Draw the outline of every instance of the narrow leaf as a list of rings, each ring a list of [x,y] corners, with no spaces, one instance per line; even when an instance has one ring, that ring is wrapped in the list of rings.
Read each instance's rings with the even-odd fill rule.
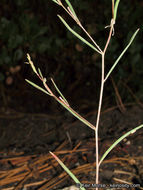
[[[101,52],[99,51],[91,44],[77,33],[72,29],[60,15],[58,15],[58,16],[63,23],[71,33],[72,33],[83,42],[91,48],[95,50],[96,51],[101,54]]]
[[[115,6],[114,9],[114,20],[116,20],[117,13],[118,7],[120,0],[116,0]]]
[[[70,107],[63,102],[59,99],[56,97],[54,98],[66,109],[73,115],[87,126],[94,130],[96,129],[94,125],[93,125],[80,115]]]
[[[26,81],[27,82],[39,90],[51,96],[51,94],[50,94],[44,89],[32,82],[27,79],[25,79]]]
[[[143,128],[143,125],[141,125],[131,130],[122,136],[110,146],[110,148],[105,152],[100,160],[99,165],[102,163],[105,158],[114,147],[118,144],[125,138],[131,134],[136,132],[138,130],[142,128]]]
[[[79,180],[77,178],[66,166],[54,153],[50,152],[50,153],[57,161],[61,166],[68,174],[75,182],[76,184],[78,184],[76,183],[81,184]],[[85,190],[85,188],[84,187],[80,187],[81,190]]]
[[[51,80],[57,91],[66,103],[69,105],[69,103],[68,102],[59,89],[52,78],[51,79]]]
[[[68,1],[70,0],[65,0],[71,11],[76,18],[77,18],[77,16],[70,2]]]
[[[42,72],[41,71],[39,67],[38,70],[38,71],[41,78],[43,78]]]
[[[34,73],[38,74],[33,62],[32,61],[30,56],[27,52],[27,58],[30,65]]]
[[[113,71],[117,64],[125,53],[129,47],[132,43],[137,34],[139,30],[138,28],[131,38],[128,44],[122,52],[113,65],[109,71],[105,78],[105,82],[110,75],[112,71]]]
[[[55,0],[51,0],[54,2],[59,5],[59,3]]]

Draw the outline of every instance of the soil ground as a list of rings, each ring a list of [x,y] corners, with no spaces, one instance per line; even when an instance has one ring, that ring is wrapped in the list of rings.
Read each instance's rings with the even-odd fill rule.
[[[80,179],[82,183],[86,185],[88,189],[96,189],[91,187],[91,184],[95,184],[95,148],[94,131],[86,126],[66,112],[49,114],[41,113],[31,113],[17,112],[13,109],[2,110],[1,108],[0,117],[0,189],[7,190],[16,189],[35,189],[39,190],[46,189],[60,189],[75,183],[69,178],[52,157],[49,153],[49,151],[55,152],[59,157],[76,175]],[[131,188],[134,189],[141,189],[143,185],[143,132],[141,128],[136,133],[132,134],[116,147],[107,157],[101,166],[100,171],[100,183],[103,184],[138,184],[138,188]],[[117,106],[104,110],[101,115],[99,135],[99,145],[100,157],[105,151],[115,140],[128,131],[143,123],[143,109],[137,105],[131,105],[129,106],[125,106],[127,111],[121,112]],[[96,114],[96,110],[93,110],[84,115],[91,123],[95,124]],[[123,187],[119,189],[124,189]]]

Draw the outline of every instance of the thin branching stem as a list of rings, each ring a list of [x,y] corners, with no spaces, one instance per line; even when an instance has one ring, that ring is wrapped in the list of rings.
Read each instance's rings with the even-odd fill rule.
[[[42,81],[45,88],[48,92],[50,96],[51,96],[57,101],[65,108],[76,117],[86,125],[92,129],[95,130],[95,126],[93,125],[79,114],[69,106],[68,102],[67,102],[63,99],[60,97],[59,98],[56,96],[55,95],[46,83],[46,79],[42,77],[40,77],[40,76],[37,72],[37,75],[41,81]]]
[[[69,10],[67,9],[62,5],[61,5],[66,12],[75,20],[75,19]]]
[[[30,64],[32,69],[34,72],[39,78],[43,83],[45,89],[44,89],[32,82],[28,80],[25,80],[29,83],[38,89],[47,94],[51,96],[58,102],[73,115],[82,122],[89,127],[95,131],[95,138],[96,158],[96,184],[100,183],[99,182],[99,170],[101,162],[102,162],[110,151],[122,140],[127,136],[135,132],[139,129],[143,127],[143,125],[139,126],[122,136],[107,150],[99,161],[99,143],[98,145],[99,136],[98,132],[101,113],[102,104],[103,100],[104,85],[109,76],[117,64],[128,48],[131,44],[139,30],[139,28],[133,35],[129,43],[125,48],[114,64],[109,71],[105,77],[105,55],[108,47],[111,40],[111,38],[114,34],[114,28],[119,2],[121,0],[116,0],[115,8],[114,5],[114,0],[112,0],[112,17],[110,25],[111,26],[106,26],[111,28],[110,29],[108,37],[103,51],[101,49],[94,40],[84,27],[83,27],[75,13],[69,1],[67,0],[66,1],[69,7],[66,8],[62,3],[61,0],[52,0],[56,3],[62,7],[72,18],[77,24],[84,32],[87,35],[94,45],[93,45],[89,43],[83,38],[71,29],[67,23],[59,15],[59,17],[66,27],[77,37],[86,44],[99,53],[102,57],[101,81],[100,90],[98,109],[96,121],[96,125],[95,126],[93,125],[88,121],[71,108],[69,104],[60,91],[57,86],[52,79],[51,79],[57,91],[60,95],[60,97],[56,96],[49,87],[46,83],[46,78],[44,78],[39,68],[37,73],[37,71],[29,55],[30,54],[27,54],[28,62],[29,60],[28,64]],[[80,183],[77,179],[63,163],[60,160],[58,161],[68,174],[73,178],[76,183]],[[54,157],[58,160],[54,154],[52,153]],[[98,190],[98,187],[96,187],[96,190]],[[84,190],[86,189],[84,188],[80,188]]]
[[[78,25],[80,24],[78,23],[80,23],[78,18],[73,15],[69,7],[67,8],[62,4],[61,3],[61,7],[71,16],[73,20],[75,20]]]
[[[94,44],[98,49],[99,50],[98,53],[101,54],[102,54],[102,51],[100,47],[99,48],[99,44],[98,46],[97,44],[91,36],[85,29],[80,22],[79,25],[81,28],[86,34]]]
[[[115,21],[113,18],[111,21],[110,28],[110,30],[108,38],[103,52],[104,52],[104,55],[106,51],[108,46],[111,39],[112,33],[114,31],[114,27]]]
[[[95,135],[96,151],[96,184],[100,183],[99,182],[99,166],[100,168],[99,161],[99,152],[98,137],[99,122],[100,120],[101,111],[103,96],[104,86],[105,80],[104,82],[105,75],[104,77],[105,73],[105,54],[111,39],[112,33],[114,29],[114,26],[115,22],[113,18],[111,21],[110,29],[108,37],[104,50],[102,54],[102,66],[101,81],[100,93],[99,100],[98,110],[97,114],[96,125]],[[95,189],[98,190],[98,187]]]
[[[100,54],[102,54],[102,51],[100,47],[99,46],[91,36],[85,29],[82,25],[78,18],[73,15],[68,6],[67,10],[63,4],[60,4],[65,11],[71,16],[74,21],[75,19],[75,21],[85,33],[90,39],[97,48],[98,50],[96,51]]]
[[[98,184],[99,180],[99,152],[98,147],[99,149],[98,140],[98,131],[100,118],[101,112],[102,103],[104,87],[104,64],[105,54],[108,47],[109,43],[111,39],[112,34],[114,30],[114,27],[115,21],[113,18],[111,21],[109,34],[105,47],[103,51],[101,49],[94,40],[91,36],[85,29],[82,25],[79,20],[78,20],[73,16],[71,12],[62,5],[61,5],[64,9],[76,22],[85,33],[90,39],[97,48],[98,49],[97,52],[102,55],[102,66],[101,83],[100,93],[99,102],[97,117],[96,122],[96,127],[94,128],[95,132],[96,154],[96,184]],[[98,188],[95,189],[98,190]]]

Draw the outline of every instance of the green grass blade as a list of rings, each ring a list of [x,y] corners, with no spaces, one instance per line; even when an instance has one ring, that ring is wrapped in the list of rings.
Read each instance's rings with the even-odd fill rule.
[[[65,102],[69,105],[69,103],[68,102],[59,89],[52,78],[51,79],[51,80],[57,91]]]
[[[51,0],[54,2],[59,5],[59,3],[55,0]]]
[[[107,79],[110,75],[112,71],[113,71],[117,64],[125,53],[129,47],[132,43],[137,34],[139,30],[140,29],[137,29],[131,38],[128,44],[122,52],[113,65],[107,74],[105,78],[106,81]]]
[[[29,54],[27,52],[28,65],[29,63],[34,73],[38,74],[36,69],[33,63]]]
[[[50,94],[44,89],[32,82],[27,79],[25,79],[26,81],[27,82],[32,85],[32,86],[45,93],[51,96],[51,94]]]
[[[77,16],[70,2],[68,1],[70,0],[65,0],[71,11],[76,18],[77,18]]]
[[[116,20],[117,13],[118,7],[120,0],[116,0],[116,2],[114,8],[114,20]]]
[[[68,174],[75,182],[76,184],[78,184],[76,183],[81,184],[80,182],[76,177],[65,165],[54,153],[50,152],[50,153],[57,161],[61,166]],[[80,187],[81,190],[87,190],[83,187]]]
[[[125,138],[131,134],[135,133],[136,131],[142,128],[143,128],[143,124],[131,130],[122,136],[110,146],[110,148],[105,152],[100,160],[99,164],[103,163],[102,162],[112,149],[118,144]]]
[[[56,101],[57,101],[66,109],[74,116],[82,122],[87,126],[94,130],[95,130],[95,126],[93,125],[85,119],[75,111],[69,106],[67,105],[59,99],[56,97],[55,96]]]
[[[43,78],[42,72],[41,71],[39,67],[38,70],[38,71],[41,78]]]
[[[89,46],[89,47],[93,49],[99,53],[101,54],[100,50],[99,52],[98,50],[99,49],[97,49],[91,44],[77,33],[72,29],[60,15],[58,15],[58,16],[63,23],[70,32],[72,33],[84,43]]]

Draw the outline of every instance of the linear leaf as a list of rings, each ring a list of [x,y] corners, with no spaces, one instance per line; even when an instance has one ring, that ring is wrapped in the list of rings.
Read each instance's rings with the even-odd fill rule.
[[[83,42],[91,48],[95,50],[96,51],[101,54],[101,52],[99,51],[91,44],[77,33],[72,29],[60,15],[58,15],[58,16],[63,23],[71,33],[72,33]]]
[[[136,131],[142,128],[143,128],[143,125],[141,125],[131,130],[122,136],[110,146],[110,148],[105,152],[100,160],[99,165],[100,165],[102,161],[103,163],[103,161],[105,158],[114,147],[118,144],[125,138],[131,134],[135,133]]]
[[[59,89],[52,78],[51,79],[51,80],[57,91],[66,103],[69,105],[69,103],[68,102]]]
[[[131,38],[128,44],[122,52],[113,65],[107,74],[105,78],[105,82],[110,75],[112,71],[113,71],[117,64],[125,53],[129,47],[132,43],[137,34],[139,30],[140,29],[137,29]]]
[[[42,72],[41,71],[39,67],[38,70],[38,71],[41,78],[43,78]]]
[[[31,59],[30,55],[27,53],[27,56],[28,62],[30,65],[34,73],[38,74],[33,62]]]
[[[69,106],[67,105],[59,99],[56,97],[54,97],[59,103],[73,115],[87,126],[94,130],[96,129],[94,125],[93,125],[80,115]]]
[[[69,7],[74,16],[77,18],[77,16],[70,2],[68,1],[70,0],[65,0]]]
[[[44,89],[32,82],[27,79],[25,79],[27,82],[39,90],[51,96],[51,94],[50,94]]]
[[[61,166],[68,174],[75,182],[77,184],[81,184],[79,180],[77,178],[66,166],[54,153],[50,152],[50,153],[57,161]],[[84,187],[80,187],[81,190],[85,190],[85,188]]]
[[[59,3],[55,0],[51,0],[54,2],[59,5]]]
[[[114,9],[114,20],[116,20],[117,13],[118,7],[120,0],[116,0],[115,6]]]

